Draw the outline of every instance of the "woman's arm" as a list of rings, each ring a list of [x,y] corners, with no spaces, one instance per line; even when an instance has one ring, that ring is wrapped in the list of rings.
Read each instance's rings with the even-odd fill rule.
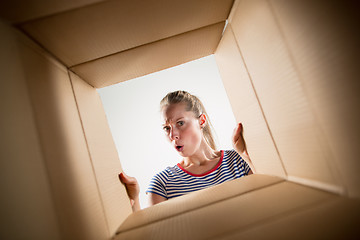
[[[149,206],[152,206],[161,202],[166,201],[166,198],[163,197],[157,194],[152,193],[148,193],[148,198]]]
[[[250,169],[248,175],[255,173],[255,169],[249,156],[247,150],[245,141],[243,135],[243,128],[242,123],[239,123],[235,129],[234,130],[232,141],[233,142],[233,146],[236,151],[246,162],[249,165]]]

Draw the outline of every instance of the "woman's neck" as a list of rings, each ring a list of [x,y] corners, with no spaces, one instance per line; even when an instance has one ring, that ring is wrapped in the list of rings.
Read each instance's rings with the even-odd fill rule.
[[[220,152],[215,150],[211,148],[208,144],[204,143],[205,144],[201,147],[199,149],[195,154],[189,157],[185,157],[183,160],[183,163],[184,167],[197,166],[201,166],[205,165],[211,161],[216,159],[220,156]]]

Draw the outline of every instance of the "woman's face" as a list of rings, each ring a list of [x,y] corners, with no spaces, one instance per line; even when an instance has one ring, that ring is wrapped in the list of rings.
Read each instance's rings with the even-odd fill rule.
[[[188,157],[194,155],[199,149],[201,145],[203,138],[203,134],[201,129],[201,125],[205,121],[195,116],[193,112],[189,111],[186,111],[186,105],[183,103],[179,103],[177,104],[172,104],[164,108],[162,112],[163,121],[163,128],[166,135],[172,145],[179,154],[184,157]]]

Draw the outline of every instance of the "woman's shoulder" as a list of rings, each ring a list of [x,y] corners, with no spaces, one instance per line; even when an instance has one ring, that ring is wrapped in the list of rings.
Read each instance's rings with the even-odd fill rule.
[[[178,172],[179,167],[176,165],[172,166],[169,166],[162,170],[156,173],[154,177],[160,177],[165,178],[163,177],[167,178],[172,176]]]
[[[236,152],[237,151],[233,149],[229,149],[227,150],[223,150],[223,156],[224,154],[223,158],[224,160],[235,159],[241,159],[241,156]]]
[[[221,151],[225,152],[224,153],[224,155],[227,154],[227,155],[232,154],[237,154],[236,150],[232,149],[226,149]]]

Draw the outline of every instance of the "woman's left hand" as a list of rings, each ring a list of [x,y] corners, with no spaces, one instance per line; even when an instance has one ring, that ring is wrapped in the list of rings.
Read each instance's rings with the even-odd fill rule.
[[[235,129],[234,130],[234,131],[232,139],[233,146],[236,151],[247,163],[251,169],[248,175],[254,173],[254,167],[251,160],[248,154],[245,141],[243,135],[243,127],[242,123],[239,123]]]
[[[249,157],[248,154],[245,141],[243,135],[243,128],[242,123],[239,123],[235,129],[234,130],[232,140],[233,146],[236,151],[243,157]]]

